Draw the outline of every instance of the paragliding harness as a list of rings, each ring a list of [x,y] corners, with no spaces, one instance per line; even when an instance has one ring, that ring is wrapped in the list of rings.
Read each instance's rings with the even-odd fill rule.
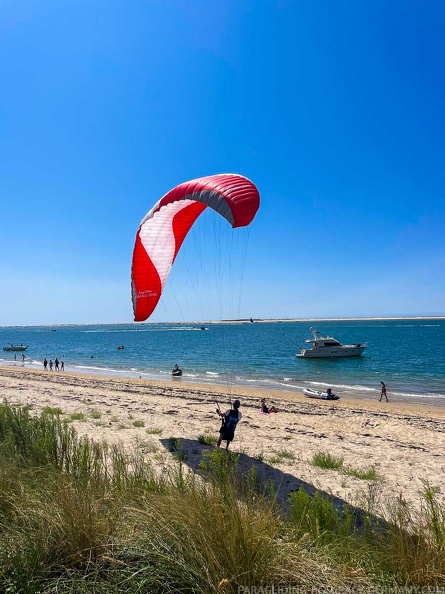
[[[233,441],[234,437],[235,430],[239,419],[239,411],[232,408],[228,416],[221,416],[222,422],[220,432],[222,439],[228,441],[228,442]],[[221,413],[219,404],[217,401],[217,412]]]

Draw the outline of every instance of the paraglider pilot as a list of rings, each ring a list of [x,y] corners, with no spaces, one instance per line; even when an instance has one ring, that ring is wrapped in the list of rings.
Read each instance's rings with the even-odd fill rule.
[[[233,441],[234,437],[235,430],[239,421],[241,420],[242,414],[239,410],[240,406],[240,401],[236,399],[233,403],[233,408],[229,409],[224,413],[220,412],[219,405],[217,411],[222,420],[222,423],[219,434],[220,433],[217,444],[217,447],[220,447],[222,441],[225,440],[227,445],[225,446],[227,451],[229,446],[232,441]]]

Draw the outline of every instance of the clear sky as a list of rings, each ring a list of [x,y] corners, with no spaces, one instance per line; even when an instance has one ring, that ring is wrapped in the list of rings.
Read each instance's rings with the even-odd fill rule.
[[[181,181],[215,173],[238,172],[250,178],[261,192],[261,208],[249,231],[239,315],[268,318],[445,314],[445,3],[441,1],[383,0],[106,0],[0,0],[0,290],[0,325],[121,322],[131,321],[130,270],[134,237],[141,219],[159,197]],[[175,307],[167,300],[181,297],[180,266],[152,320],[175,319]],[[180,315],[187,320],[200,315],[185,306]]]

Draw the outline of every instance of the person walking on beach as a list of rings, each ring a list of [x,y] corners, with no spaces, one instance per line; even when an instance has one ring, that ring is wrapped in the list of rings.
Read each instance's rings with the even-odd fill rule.
[[[379,401],[382,401],[382,398],[385,397],[387,403],[388,401],[388,400],[385,383],[382,380],[381,383],[381,393]]]
[[[50,360],[49,365],[50,371],[54,370],[53,369],[53,362],[54,361]]]
[[[54,363],[55,367],[55,371],[59,371],[59,361],[57,357],[56,358]]]
[[[233,408],[230,409],[223,413],[219,410],[219,405],[217,411],[222,420],[222,424],[220,430],[220,434],[217,443],[217,447],[220,447],[222,440],[226,441],[226,450],[228,450],[229,444],[233,441],[234,437],[235,430],[239,421],[241,420],[242,414],[239,410],[240,406],[240,401],[236,399],[233,403]]]
[[[64,362],[62,359],[60,369],[62,371],[64,371]]]
[[[45,358],[43,362],[44,370],[47,371],[48,362],[46,358]]]
[[[26,355],[22,354],[22,361],[24,364],[25,360],[25,356]]]

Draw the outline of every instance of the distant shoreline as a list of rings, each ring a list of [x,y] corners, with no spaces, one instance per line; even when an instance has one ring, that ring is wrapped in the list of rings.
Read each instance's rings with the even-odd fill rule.
[[[292,318],[272,319],[264,318],[266,319],[259,318],[257,319],[253,318],[254,323],[292,322],[322,322],[345,321],[382,321],[389,320],[387,321],[408,320],[445,320],[445,316],[417,316],[395,317],[386,317],[361,317],[341,318],[343,317],[335,318]],[[234,320],[227,320],[203,322],[204,323],[235,323],[244,322],[251,323],[249,319],[238,319]]]
[[[208,320],[172,321],[162,321],[154,322],[150,321],[142,322],[130,322],[71,323],[37,324],[15,325],[8,325],[0,326],[0,328],[29,328],[38,327],[47,328],[70,327],[93,326],[106,326],[110,325],[121,326],[133,324],[136,326],[145,325],[172,324],[188,324],[192,325],[215,324],[232,324],[243,323],[250,324],[250,318],[240,318],[238,319]],[[359,317],[338,317],[324,318],[320,317],[308,318],[252,318],[254,323],[274,323],[278,322],[283,323],[300,323],[348,321],[394,321],[437,320],[445,320],[445,315],[434,315],[416,316],[381,316]]]

